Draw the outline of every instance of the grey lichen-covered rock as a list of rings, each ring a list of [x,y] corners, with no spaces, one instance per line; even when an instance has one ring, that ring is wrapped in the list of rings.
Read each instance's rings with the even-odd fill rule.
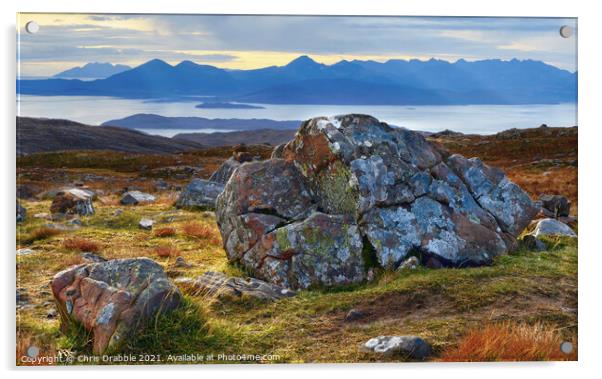
[[[220,298],[224,298],[239,299],[247,297],[255,298],[272,301],[294,296],[296,293],[292,290],[269,283],[253,278],[245,278],[229,277],[222,273],[218,272],[207,272],[195,279],[189,278],[179,278],[174,281],[185,291],[195,296],[202,295],[216,296]]]
[[[223,162],[222,165],[210,176],[209,181],[215,182],[217,183],[226,184],[234,171],[242,164],[232,157]]]
[[[381,354],[388,357],[395,355],[399,355],[403,357],[420,360],[424,359],[431,355],[432,351],[430,344],[429,344],[421,338],[416,336],[379,336],[369,340],[361,346],[361,351]]]
[[[176,201],[176,207],[181,208],[211,209],[215,209],[215,203],[217,196],[224,190],[224,185],[220,183],[208,180],[200,179],[193,179],[184,189],[180,194]]]
[[[120,199],[120,203],[124,205],[137,205],[141,203],[151,203],[155,201],[155,196],[137,190],[133,190],[124,193]]]
[[[538,211],[526,193],[507,178],[501,170],[488,166],[476,158],[468,159],[458,155],[451,156],[419,134],[405,129],[391,127],[367,115],[346,115],[329,118],[314,118],[303,123],[292,141],[275,151],[271,160],[243,164],[235,170],[216,203],[216,216],[229,260],[243,265],[257,277],[277,284],[298,288],[356,283],[365,280],[367,272],[373,266],[395,269],[409,256],[419,256],[423,262],[435,262],[437,266],[465,266],[487,264],[497,255],[503,254],[516,247],[516,238]]]
[[[225,185],[228,181],[236,169],[242,164],[246,162],[250,162],[258,159],[247,152],[235,152],[232,157],[223,162],[221,166],[210,176],[209,181],[219,183]]]
[[[79,215],[84,216],[91,215],[95,212],[92,200],[93,200],[93,195],[88,191],[78,188],[72,188],[58,191],[51,204],[50,210],[53,215]]]
[[[571,203],[566,197],[561,195],[544,194],[539,196],[538,202],[541,204],[541,209],[545,216],[551,218],[568,217],[570,212]]]
[[[83,264],[69,268],[56,274],[51,282],[52,293],[56,301],[63,328],[67,328],[70,323],[76,322],[92,333],[93,343],[93,350],[97,355],[107,351],[115,351],[138,329],[160,312],[167,312],[175,308],[180,304],[182,297],[177,287],[170,282],[160,265],[148,258],[112,260],[104,262]]]
[[[533,237],[548,236],[558,236],[577,237],[576,233],[567,225],[555,219],[550,218],[546,218],[539,221],[536,226],[533,232]]]
[[[16,222],[19,223],[24,222],[26,218],[26,212],[27,214],[26,208],[25,208],[17,202],[16,205]]]

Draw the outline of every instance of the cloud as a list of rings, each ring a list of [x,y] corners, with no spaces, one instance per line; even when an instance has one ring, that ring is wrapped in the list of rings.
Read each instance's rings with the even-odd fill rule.
[[[153,58],[159,58],[173,63],[187,59],[229,68],[254,68],[283,63],[301,54],[307,54],[328,64],[334,59],[368,59],[383,60],[390,58],[436,58],[450,60],[464,58],[469,60],[493,58],[508,59],[536,59],[575,71],[576,38],[562,39],[558,33],[559,26],[568,24],[576,28],[576,20],[551,18],[392,17],[282,16],[187,15],[21,14],[19,18],[21,70],[29,75],[49,75],[51,68],[76,62],[83,64],[89,61],[109,61],[113,63],[138,64]],[[39,34],[30,35],[23,31],[24,23],[34,18],[41,26]],[[48,62],[46,70],[42,64]]]

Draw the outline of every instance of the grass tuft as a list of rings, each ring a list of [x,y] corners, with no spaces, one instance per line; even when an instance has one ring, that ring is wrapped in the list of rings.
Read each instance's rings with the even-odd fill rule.
[[[77,250],[83,252],[90,252],[95,253],[100,252],[101,248],[100,244],[94,241],[77,237],[66,239],[63,242],[63,247],[70,250]]]
[[[221,245],[221,238],[218,231],[213,227],[207,225],[196,223],[188,223],[183,226],[183,230],[184,234],[190,237],[203,240],[207,240],[211,243],[215,245]]]
[[[180,255],[180,251],[178,250],[176,246],[170,244],[167,244],[158,246],[154,249],[154,253],[163,258],[176,257]]]
[[[563,338],[556,330],[541,323],[532,325],[524,324],[516,324],[505,322],[472,329],[461,339],[458,345],[442,353],[441,360],[450,362],[465,361],[551,361],[576,360],[577,354],[575,347],[570,354],[563,353],[560,348]]]
[[[21,241],[26,244],[30,244],[34,242],[34,241],[43,240],[56,236],[62,233],[59,229],[54,228],[45,226],[32,230],[27,236],[26,234],[25,238]]]
[[[176,234],[176,229],[172,227],[163,227],[165,228],[160,228],[155,230],[154,233],[155,236],[161,238],[175,236]]]

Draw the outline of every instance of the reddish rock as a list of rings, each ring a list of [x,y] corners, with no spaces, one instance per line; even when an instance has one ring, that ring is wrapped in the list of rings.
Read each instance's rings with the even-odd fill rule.
[[[169,281],[160,265],[148,258],[136,258],[84,264],[69,268],[56,274],[51,282],[51,287],[61,318],[61,326],[64,331],[70,323],[78,323],[92,333],[94,353],[99,354],[109,351],[118,350],[122,343],[149,320],[159,312],[167,312],[177,307],[182,299],[178,289]]]

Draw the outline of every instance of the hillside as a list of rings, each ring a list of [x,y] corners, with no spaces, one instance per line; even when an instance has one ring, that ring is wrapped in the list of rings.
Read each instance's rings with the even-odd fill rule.
[[[174,136],[173,139],[194,142],[207,146],[229,146],[241,144],[256,145],[260,144],[273,146],[290,141],[294,137],[296,130],[291,130],[260,129],[251,131],[241,131],[222,133],[181,133]]]
[[[235,101],[274,104],[377,104],[401,105],[422,104],[546,104],[576,101],[577,74],[538,61],[513,59],[508,61],[494,59],[469,62],[461,59],[453,63],[441,60],[390,60],[383,63],[372,61],[343,61],[330,65],[321,64],[306,56],[301,56],[286,65],[247,70],[227,70],[212,66],[185,61],[173,66],[161,60],[154,59],[130,70],[119,73],[105,79],[90,81],[55,79],[39,80],[21,80],[17,82],[17,93],[37,95],[95,95],[137,98],[177,97],[198,95],[213,96],[212,101],[223,102]]]
[[[106,150],[142,153],[174,153],[203,148],[199,143],[180,140],[173,140],[169,138],[149,135],[136,131],[114,127],[106,127],[90,126],[67,120],[17,117],[16,125],[17,143],[17,154],[19,155],[43,152],[69,150]]]

